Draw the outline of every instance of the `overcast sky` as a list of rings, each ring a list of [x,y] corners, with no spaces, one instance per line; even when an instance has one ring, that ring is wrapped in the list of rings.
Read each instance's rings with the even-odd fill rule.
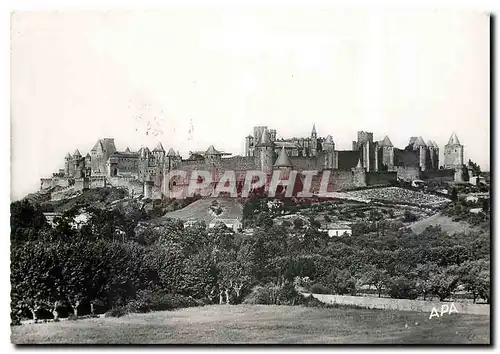
[[[453,130],[465,146],[465,159],[472,158],[485,170],[489,170],[489,61],[489,18],[486,14],[453,11],[431,12],[387,12],[275,9],[238,11],[181,9],[149,12],[92,12],[14,13],[11,25],[11,50],[12,198],[17,199],[39,188],[39,178],[63,168],[64,155],[78,148],[84,156],[100,137],[114,137],[118,150],[137,149],[143,144],[153,148],[160,140],[166,149],[172,147],[185,157],[190,150],[205,150],[211,143],[220,150],[240,154],[244,152],[244,138],[255,124],[277,129],[278,137],[309,135],[314,122],[320,136],[332,135],[338,149],[350,149],[358,130],[372,131],[378,141],[387,134],[395,146],[403,148],[411,135],[436,140],[442,152]]]

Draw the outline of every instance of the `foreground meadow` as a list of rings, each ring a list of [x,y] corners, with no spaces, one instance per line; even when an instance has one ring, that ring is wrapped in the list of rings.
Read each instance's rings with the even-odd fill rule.
[[[232,305],[212,305],[209,306],[143,314],[132,314],[117,318],[98,318],[40,324],[32,324],[12,327],[11,341],[16,344],[179,344],[207,344],[211,343],[230,344],[244,343],[285,344],[415,344],[423,343],[434,344],[490,344],[490,316],[454,314],[429,319],[429,313],[381,310],[338,308],[309,308],[300,306]]]

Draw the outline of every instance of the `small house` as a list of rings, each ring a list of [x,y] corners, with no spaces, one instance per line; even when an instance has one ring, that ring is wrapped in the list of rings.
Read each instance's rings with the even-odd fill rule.
[[[323,232],[327,232],[329,237],[337,236],[341,236],[346,235],[351,236],[352,234],[352,230],[350,226],[345,224],[335,223],[330,223],[325,225],[324,225],[318,230]]]

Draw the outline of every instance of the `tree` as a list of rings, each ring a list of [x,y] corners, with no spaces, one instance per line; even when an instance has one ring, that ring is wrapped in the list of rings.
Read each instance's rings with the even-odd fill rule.
[[[416,282],[413,280],[403,276],[397,276],[389,280],[389,293],[390,297],[394,298],[405,299],[415,299],[419,296],[416,287]]]
[[[338,294],[342,295],[346,294],[355,295],[356,293],[356,280],[347,269],[340,270],[337,268],[333,268],[330,273],[328,277],[328,282],[331,288]]]
[[[11,203],[10,207],[11,217],[10,215],[11,237],[11,241],[32,241],[37,239],[39,232],[49,227],[44,214],[38,206],[39,205],[33,205],[26,199],[25,199]]]
[[[371,267],[366,274],[362,277],[362,283],[375,287],[377,291],[379,299],[381,297],[381,293],[383,289],[387,283],[389,278],[386,271],[375,267]]]
[[[423,296],[423,300],[426,300],[426,297],[432,293],[433,285],[433,281],[431,278],[434,273],[438,271],[438,266],[434,263],[428,262],[424,264],[417,264],[415,273],[417,278],[416,281],[417,292]]]
[[[461,278],[461,282],[465,287],[465,289],[471,293],[473,297],[473,303],[476,303],[477,298],[480,297],[484,299],[489,303],[490,293],[490,262],[483,259],[476,261],[466,262],[462,264],[460,270]]]
[[[439,298],[439,301],[443,301],[451,295],[456,288],[458,284],[459,277],[457,273],[457,266],[451,266],[446,268],[441,268],[431,274],[430,278],[430,282],[432,283],[431,289],[431,293]]]

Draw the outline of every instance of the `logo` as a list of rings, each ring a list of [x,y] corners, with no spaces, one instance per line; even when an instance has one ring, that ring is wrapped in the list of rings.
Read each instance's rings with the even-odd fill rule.
[[[441,305],[441,310],[440,315],[438,311],[434,306],[432,309],[429,318],[430,319],[434,317],[441,317],[446,313],[448,313],[449,316],[452,312],[458,313],[458,311],[454,303],[450,303],[452,304],[449,306],[446,304]]]
[[[242,171],[226,170],[220,173],[200,170],[195,170],[190,173],[183,170],[173,170],[164,176],[163,185],[163,193],[170,198],[183,199],[197,194],[206,197],[218,198],[221,194],[235,198],[240,197],[247,198],[252,191],[266,191],[270,197],[274,197],[278,194],[284,194],[284,197],[291,197],[308,198],[314,195],[320,197],[329,197],[328,189],[331,189],[330,177],[331,171],[325,170],[320,173],[316,170],[299,171],[291,170],[275,170],[272,174],[257,170]]]

